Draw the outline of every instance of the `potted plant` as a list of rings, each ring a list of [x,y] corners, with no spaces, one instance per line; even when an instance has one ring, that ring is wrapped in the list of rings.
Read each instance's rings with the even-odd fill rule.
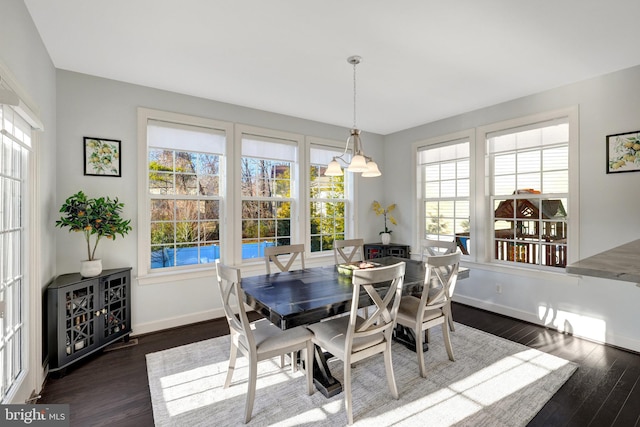
[[[388,229],[387,224],[388,219],[393,225],[397,225],[395,218],[390,214],[396,207],[395,203],[383,208],[377,200],[372,203],[372,208],[377,216],[384,215],[384,230],[379,233],[381,237],[382,244],[389,244],[390,242],[392,230]]]
[[[130,219],[125,220],[120,216],[124,204],[119,202],[117,198],[113,199],[109,197],[89,198],[81,191],[66,199],[59,211],[64,215],[54,224],[58,227],[69,227],[69,231],[79,232],[83,233],[86,242],[87,254],[87,260],[82,261],[81,276],[86,277],[93,277],[99,275],[102,270],[101,259],[95,259],[96,248],[102,237],[115,240],[117,235],[125,236],[131,230]]]

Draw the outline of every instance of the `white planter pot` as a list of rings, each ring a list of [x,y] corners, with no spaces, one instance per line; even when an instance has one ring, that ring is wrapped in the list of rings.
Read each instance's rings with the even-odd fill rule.
[[[102,271],[102,263],[100,258],[96,260],[87,260],[81,261],[81,268],[80,273],[82,277],[94,277],[99,275]]]
[[[386,245],[390,243],[391,239],[391,234],[389,233],[382,233],[380,234],[381,238],[381,242]]]

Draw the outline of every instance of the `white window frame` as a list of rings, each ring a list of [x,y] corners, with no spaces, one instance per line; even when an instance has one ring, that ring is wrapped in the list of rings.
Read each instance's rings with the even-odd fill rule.
[[[508,263],[516,265],[510,265],[494,260],[492,255],[493,241],[493,220],[490,181],[487,170],[489,166],[486,157],[486,139],[489,134],[505,130],[527,126],[562,118],[566,118],[569,125],[569,175],[568,208],[567,264],[577,261],[579,257],[579,177],[578,106],[566,108],[527,116],[478,127],[476,131],[476,140],[482,148],[475,157],[476,170],[475,175],[476,186],[475,191],[476,213],[474,238],[483,249],[474,251],[478,253],[476,257],[477,262],[497,271],[512,270],[527,271],[531,274],[556,274],[564,272],[556,267],[546,267],[532,264],[516,263]]]
[[[476,241],[475,224],[476,215],[475,212],[475,197],[476,175],[475,170],[476,142],[475,144],[476,133],[474,129],[468,129],[420,141],[413,144],[412,152],[415,175],[416,191],[414,211],[416,215],[415,229],[419,231],[414,238],[413,247],[413,254],[419,254],[422,252],[421,247],[423,238],[426,234],[424,203],[424,179],[422,173],[422,166],[419,161],[419,151],[433,147],[443,146],[458,143],[464,141],[468,141],[469,145],[469,176],[470,184],[469,207],[470,237],[468,250],[469,254],[462,257],[463,260],[474,260],[477,252],[475,248]]]
[[[235,124],[235,144],[236,149],[234,153],[232,173],[234,186],[233,193],[234,218],[231,238],[233,249],[233,264],[239,266],[247,266],[251,269],[264,267],[264,258],[242,259],[242,223],[241,219],[242,207],[242,197],[240,192],[241,174],[242,143],[244,136],[278,140],[296,145],[297,158],[293,163],[291,169],[291,217],[290,232],[291,244],[302,243],[303,235],[300,218],[301,192],[304,185],[300,185],[300,175],[301,165],[306,159],[306,152],[304,148],[304,136],[299,134],[240,124]]]
[[[148,154],[147,125],[149,120],[154,120],[199,127],[208,128],[223,132],[226,136],[226,153],[221,160],[220,165],[221,170],[220,195],[220,241],[225,243],[221,245],[221,259],[229,258],[232,248],[227,245],[232,241],[231,236],[226,225],[229,217],[230,204],[227,198],[230,191],[229,182],[225,178],[225,171],[229,171],[229,163],[233,156],[233,142],[234,131],[232,123],[182,114],[139,107],[138,112],[138,221],[137,229],[138,237],[138,280],[141,285],[164,282],[173,276],[178,276],[185,279],[203,277],[212,277],[215,273],[215,267],[214,263],[172,267],[155,270],[150,268],[150,199],[148,195]]]
[[[21,215],[20,258],[20,273],[22,277],[19,294],[19,308],[14,307],[12,311],[18,310],[20,317],[17,321],[22,334],[19,365],[21,368],[17,375],[12,379],[0,397],[0,403],[21,403],[33,389],[39,389],[43,381],[43,369],[35,369],[42,366],[42,308],[39,239],[41,237],[39,215],[35,208],[39,203],[37,169],[38,171],[38,158],[37,153],[40,147],[41,133],[44,129],[37,108],[31,108],[34,104],[6,67],[0,62],[0,90],[16,93],[16,97],[0,107],[26,122],[23,131],[29,135],[25,138],[18,137],[8,130],[4,130],[4,123],[0,123],[3,136],[22,146],[27,151],[27,157],[20,159],[22,163],[21,184],[21,199],[23,203],[19,211]],[[12,314],[4,301],[2,308],[5,320]],[[4,122],[4,111],[0,119]],[[2,369],[6,368],[3,360]]]
[[[344,152],[345,142],[315,137],[307,137],[305,150],[307,161],[303,164],[304,176],[304,189],[301,191],[304,196],[304,218],[306,219],[304,229],[304,240],[309,253],[309,258],[319,258],[329,256],[333,257],[333,250],[328,250],[317,252],[311,252],[310,213],[310,205],[311,201],[309,183],[309,177],[311,165],[310,156],[311,147],[324,148]],[[347,172],[345,168],[344,172],[345,198],[346,203],[345,210],[345,239],[350,239],[358,237],[356,222],[355,220],[357,208],[355,202],[355,198],[357,182],[355,178],[355,174]]]

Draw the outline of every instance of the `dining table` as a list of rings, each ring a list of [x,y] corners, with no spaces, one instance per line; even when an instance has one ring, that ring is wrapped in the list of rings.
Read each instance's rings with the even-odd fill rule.
[[[338,265],[329,265],[248,277],[242,279],[241,283],[245,303],[258,313],[283,330],[306,325],[349,312],[351,308],[352,296],[352,284],[350,276],[339,271]],[[386,266],[405,261],[406,265],[403,287],[403,295],[416,295],[422,291],[426,272],[424,262],[391,256],[368,261],[376,266]],[[331,375],[327,360],[330,356],[315,345],[313,373],[315,387],[328,398],[342,392],[342,384]],[[406,332],[396,329],[393,334],[395,339],[410,347],[412,338],[399,336]],[[457,277],[462,278],[469,276],[468,269],[461,268]],[[360,298],[360,306],[364,308],[372,304],[366,298]],[[375,286],[389,286],[389,283],[382,283]]]

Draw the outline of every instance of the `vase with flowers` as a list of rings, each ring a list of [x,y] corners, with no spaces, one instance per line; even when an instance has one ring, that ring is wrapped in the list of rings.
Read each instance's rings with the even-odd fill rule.
[[[113,199],[109,197],[89,198],[81,191],[75,194],[66,199],[60,209],[62,215],[60,219],[56,221],[55,225],[62,228],[68,227],[70,231],[82,233],[86,242],[87,260],[81,262],[81,276],[86,277],[93,277],[99,275],[102,270],[101,260],[94,257],[98,244],[103,237],[114,241],[117,235],[124,237],[131,230],[130,219],[123,219],[121,215],[124,205],[117,198]]]
[[[378,216],[382,215],[384,218],[384,230],[379,233],[381,237],[381,242],[386,245],[390,243],[392,230],[389,229],[387,225],[387,221],[394,225],[397,225],[397,220],[390,214],[396,207],[395,203],[387,206],[386,208],[383,208],[381,204],[377,201],[372,202],[372,208],[376,215]]]

